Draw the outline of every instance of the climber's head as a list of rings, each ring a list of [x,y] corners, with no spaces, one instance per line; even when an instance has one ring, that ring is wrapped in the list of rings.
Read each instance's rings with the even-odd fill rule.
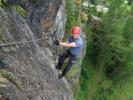
[[[74,38],[77,39],[80,35],[81,30],[80,27],[76,26],[74,27],[73,27],[71,32],[72,32]]]

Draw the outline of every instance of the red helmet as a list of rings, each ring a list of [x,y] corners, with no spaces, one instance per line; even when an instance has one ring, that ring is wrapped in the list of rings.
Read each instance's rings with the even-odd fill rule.
[[[80,34],[80,27],[76,27],[78,26],[72,28],[72,34]]]

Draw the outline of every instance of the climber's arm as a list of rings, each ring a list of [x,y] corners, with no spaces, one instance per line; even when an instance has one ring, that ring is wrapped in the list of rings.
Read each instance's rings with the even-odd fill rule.
[[[74,42],[69,43],[67,42],[60,42],[60,46],[67,47],[76,47],[76,43]]]

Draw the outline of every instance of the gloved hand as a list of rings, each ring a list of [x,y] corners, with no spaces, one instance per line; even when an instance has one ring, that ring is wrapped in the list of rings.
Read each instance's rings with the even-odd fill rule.
[[[56,39],[53,43],[57,45],[59,45],[59,41],[57,40]]]

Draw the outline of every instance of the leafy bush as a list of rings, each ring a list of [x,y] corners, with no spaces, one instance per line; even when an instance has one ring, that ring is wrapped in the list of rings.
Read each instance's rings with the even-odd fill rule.
[[[24,17],[26,16],[26,12],[20,5],[16,5],[15,7],[17,12]]]
[[[79,26],[80,24],[80,16],[79,18],[80,14],[79,6],[76,6],[75,2],[74,4],[75,0],[67,0],[66,3],[67,1],[66,8],[67,19],[66,28],[66,33],[70,33],[71,28],[74,26]],[[79,2],[79,1],[78,0],[78,2]]]

